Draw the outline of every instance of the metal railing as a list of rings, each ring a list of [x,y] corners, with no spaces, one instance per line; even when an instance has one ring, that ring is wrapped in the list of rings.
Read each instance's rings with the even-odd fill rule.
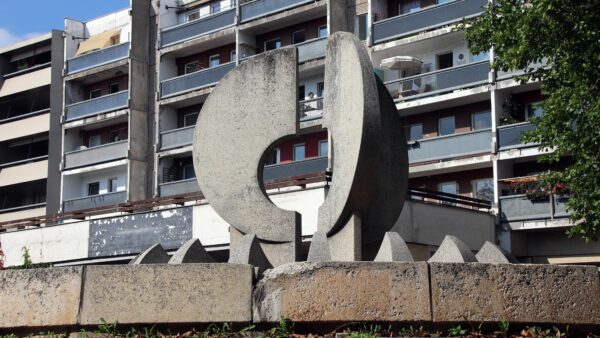
[[[411,13],[403,14],[373,23],[373,43],[380,43],[389,40],[407,36],[457,22],[465,18],[477,16],[483,12],[483,7],[488,4],[488,0],[458,0],[430,7]]]
[[[460,205],[480,209],[484,209],[489,211],[492,207],[492,202],[487,200],[473,198],[465,196],[436,191],[413,187],[409,187],[407,195],[413,199],[420,200],[430,203],[445,204],[451,206],[455,206]]]
[[[271,181],[280,179],[294,177],[314,173],[325,172],[328,162],[328,157],[319,157],[305,160],[281,164],[267,165],[264,167],[263,176],[263,181]]]
[[[235,25],[235,16],[236,12],[235,8],[231,8],[191,21],[162,29],[160,34],[161,38],[161,47],[165,47],[171,45],[197,37],[209,34],[216,31]]]
[[[258,18],[273,14],[311,2],[315,2],[315,0],[255,0],[240,5],[240,18],[242,23]]]
[[[115,205],[125,202],[127,198],[127,194],[126,191],[122,191],[118,192],[108,193],[103,194],[83,197],[67,200],[63,201],[63,211],[67,212],[86,209],[90,209],[100,207]]]
[[[523,143],[521,139],[523,133],[535,130],[535,126],[531,123],[527,122],[520,123],[502,126],[498,126],[498,150],[505,150],[526,147],[534,146],[538,143]]]
[[[102,163],[122,159],[127,157],[128,147],[128,140],[115,142],[89,148],[65,153],[64,156],[65,169],[68,169],[86,166],[93,164]]]
[[[566,202],[568,197],[551,194],[544,198],[530,199],[523,193],[518,195],[504,196],[500,197],[500,212],[502,222],[523,221],[542,220],[546,219],[565,218],[569,216],[566,210]]]
[[[434,71],[407,77],[385,82],[385,84],[390,94],[395,100],[410,99],[448,92],[459,89],[480,85],[488,82],[489,66],[489,61],[483,61]]]
[[[208,68],[192,73],[187,74],[166,80],[161,82],[161,99],[177,95],[217,84],[227,73],[235,67],[235,62],[231,62],[214,67]]]
[[[4,168],[21,165],[44,160],[48,159],[48,155],[43,155],[41,156],[33,157],[15,161],[3,163],[0,163],[0,170]]]
[[[185,127],[171,130],[160,133],[160,150],[170,149],[184,146],[191,145],[193,141],[194,125]]]
[[[300,120],[301,122],[313,120],[317,119],[322,118],[323,114],[323,98],[321,97],[305,100],[299,102],[300,106]]]
[[[25,205],[14,207],[2,209],[0,209],[0,213],[6,213],[15,212],[32,209],[41,208],[46,206],[46,205],[45,201],[44,203],[40,203]]]
[[[327,37],[323,37],[319,38],[313,39],[300,43],[293,45],[298,48],[298,62],[301,63],[312,60],[317,59],[324,58],[326,53],[327,41]]]
[[[414,163],[447,159],[486,153],[491,153],[491,147],[492,133],[490,129],[481,130],[444,136],[415,141],[409,144],[408,149],[408,153],[409,163]]]
[[[0,119],[0,124],[13,122],[14,121],[32,117],[50,112],[50,108],[45,108],[43,109],[31,112],[25,113],[2,119]]]
[[[71,104],[65,107],[65,121],[71,121],[102,113],[108,112],[128,107],[128,98],[129,92],[127,90],[112,94],[111,94],[96,98]]]
[[[129,55],[130,42],[126,42],[108,47],[68,59],[66,68],[67,74],[70,74],[92,68],[118,61],[127,58]]]
[[[196,177],[191,179],[186,179],[177,181],[167,182],[159,184],[159,194],[161,197],[182,195],[191,193],[200,192],[200,189]]]

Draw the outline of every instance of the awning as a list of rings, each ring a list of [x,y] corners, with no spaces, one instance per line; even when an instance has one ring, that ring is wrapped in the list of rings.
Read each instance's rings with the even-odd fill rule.
[[[397,56],[389,58],[381,60],[380,68],[397,70],[408,69],[417,67],[421,67],[423,63],[422,61],[416,58],[409,56]]]
[[[85,40],[81,42],[77,51],[76,56],[95,50],[105,48],[111,46],[111,38],[120,34],[122,27],[118,27],[92,36]]]
[[[509,184],[514,183],[520,183],[537,181],[540,178],[537,176],[522,176],[524,177],[507,178],[497,180],[500,182]]]
[[[51,81],[51,67],[47,67],[39,70],[17,76],[11,77],[5,80],[0,89],[0,97],[4,97],[10,95],[28,90],[44,86],[49,85]]]

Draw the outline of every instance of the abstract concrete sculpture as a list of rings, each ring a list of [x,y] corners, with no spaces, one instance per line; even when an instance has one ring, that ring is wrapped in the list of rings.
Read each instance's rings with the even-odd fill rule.
[[[430,262],[457,263],[472,262],[478,262],[475,256],[466,244],[456,237],[450,235],[446,235],[440,246],[433,256],[427,261]]]
[[[210,263],[215,262],[206,251],[198,239],[192,239],[188,241],[175,252],[167,264],[197,263]]]
[[[143,251],[130,261],[129,264],[133,265],[148,264],[160,264],[169,263],[170,257],[163,248],[161,244],[157,243],[147,249]]]

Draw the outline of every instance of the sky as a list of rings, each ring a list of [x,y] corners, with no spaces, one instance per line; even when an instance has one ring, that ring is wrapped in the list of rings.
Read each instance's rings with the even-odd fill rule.
[[[64,30],[64,18],[68,17],[79,20],[84,21],[118,10],[129,7],[129,0],[0,0],[0,48],[14,43],[24,39],[30,38],[47,33],[53,29]]]

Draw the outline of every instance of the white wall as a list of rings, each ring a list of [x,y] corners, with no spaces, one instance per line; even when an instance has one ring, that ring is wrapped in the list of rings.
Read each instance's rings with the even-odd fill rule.
[[[100,194],[108,193],[108,179],[116,176],[118,184],[117,191],[124,191],[127,189],[126,172],[126,166],[120,166],[102,170],[98,170],[77,174],[63,175],[63,200],[67,200],[87,196],[87,186],[89,183],[98,182],[100,183]]]
[[[131,20],[129,13],[129,8],[116,12],[112,13],[90,20],[86,22],[86,36],[92,36],[103,32],[130,24]]]
[[[305,85],[305,99],[309,99],[308,95],[310,92],[314,93],[315,97],[317,96],[317,83],[325,81],[324,80],[324,76],[325,75],[322,74],[318,75],[305,78],[300,78],[298,82],[299,82],[299,86]]]
[[[64,40],[65,44],[65,50],[64,52],[65,60],[74,56],[77,50],[80,40],[73,40],[72,37],[85,37],[85,24],[79,21],[67,18],[66,18],[64,22],[64,27],[65,36]]]
[[[177,6],[177,0],[161,0],[159,10],[159,28],[164,28],[176,25],[178,21],[177,13],[175,8],[171,8],[167,9],[166,6],[172,7]]]

